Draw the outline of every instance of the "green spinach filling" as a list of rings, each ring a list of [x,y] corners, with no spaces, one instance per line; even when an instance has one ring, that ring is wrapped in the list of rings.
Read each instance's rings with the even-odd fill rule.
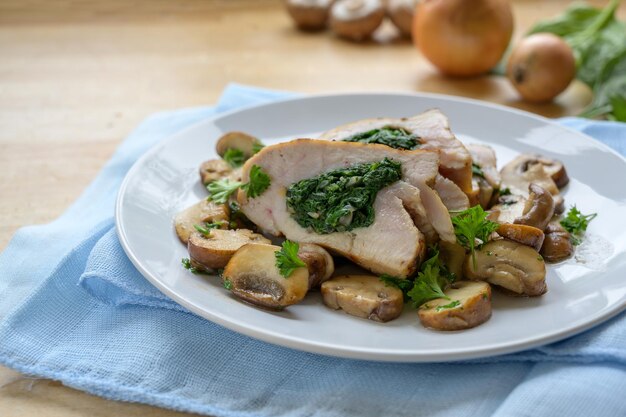
[[[348,142],[357,142],[369,144],[381,144],[398,149],[413,150],[419,147],[419,137],[401,128],[388,127],[384,127],[379,129],[375,129],[354,135],[342,140]]]
[[[302,228],[312,228],[316,233],[325,234],[352,230],[361,227],[369,227],[374,221],[374,211],[373,204],[377,194],[381,189],[401,179],[401,164],[385,157],[381,162],[357,164],[346,168],[330,171],[312,178],[302,180],[293,184],[288,188],[286,196],[287,206],[292,216]]]

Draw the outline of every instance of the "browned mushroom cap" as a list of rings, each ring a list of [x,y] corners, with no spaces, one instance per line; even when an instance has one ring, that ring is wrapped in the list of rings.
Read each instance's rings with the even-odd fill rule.
[[[194,265],[208,271],[213,271],[219,269],[224,268],[236,251],[244,245],[250,243],[270,243],[270,241],[261,235],[246,229],[229,230],[213,229],[208,236],[206,236],[196,231],[191,234],[188,241],[188,250],[190,258]]]
[[[187,244],[190,236],[195,230],[194,225],[198,225],[202,226],[205,223],[210,222],[221,223],[220,228],[226,229],[228,226],[230,211],[228,206],[224,204],[218,204],[204,199],[177,214],[174,219],[175,228],[177,235],[182,242]]]
[[[385,13],[381,0],[337,0],[331,8],[331,16],[330,25],[332,30],[338,35],[345,38],[356,41],[360,41],[370,36],[380,25],[384,19]]]
[[[287,277],[282,276],[276,265],[275,253],[282,248],[267,244],[251,243],[243,246],[234,254],[226,266],[222,275],[224,286],[230,289],[233,295],[252,304],[272,309],[280,309],[301,302],[308,290],[308,271],[306,267],[297,268]]]
[[[515,219],[514,223],[532,226],[542,230],[546,227],[554,215],[555,209],[555,204],[552,195],[537,184],[531,183],[529,187],[529,198],[526,202],[522,216]]]
[[[301,243],[299,246],[298,256],[302,261],[306,263],[309,274],[309,288],[313,288],[318,286],[323,282],[329,279],[334,272],[334,261],[331,255],[323,247],[309,243]]]
[[[544,232],[536,227],[519,224],[502,224],[497,228],[497,233],[504,238],[510,240],[526,245],[538,251],[540,250],[544,241]]]
[[[210,160],[204,162],[200,165],[199,170],[200,177],[202,184],[207,185],[210,183],[226,177],[230,175],[233,170],[231,166],[222,159],[216,159]]]
[[[476,267],[474,267],[472,257],[468,255],[464,266],[465,277],[474,280],[483,280],[495,285],[502,287],[517,295],[534,296],[542,295],[547,289],[545,280],[546,272],[545,264],[538,252],[528,246],[508,240],[496,240],[485,244],[480,250],[476,251]]]
[[[262,146],[262,142],[257,138],[242,132],[233,131],[225,134],[221,137],[216,144],[216,152],[222,157],[224,156],[227,150],[232,149],[240,150],[243,154],[245,159],[247,159],[254,155],[259,146]]]
[[[526,196],[528,192],[528,188],[531,183],[534,183],[541,187],[555,196],[559,195],[559,190],[551,176],[546,170],[543,164],[537,162],[537,156],[530,154],[522,154],[517,157],[507,164],[501,170],[501,178],[503,186],[509,187],[512,192]]]
[[[545,171],[552,179],[556,185],[559,189],[565,187],[569,183],[569,179],[568,175],[564,166],[559,160],[547,158],[539,155],[529,155],[535,158],[527,158],[525,163],[527,167],[537,164],[542,165]]]
[[[299,29],[311,31],[324,29],[326,27],[330,8],[334,0],[287,0],[286,4],[288,12]]]
[[[397,288],[386,286],[378,277],[365,275],[345,275],[336,277],[323,283],[321,289],[324,304],[333,309],[341,309],[351,315],[376,321],[385,322],[395,319],[401,314],[403,307],[403,292]]]
[[[386,7],[387,14],[392,22],[399,30],[402,35],[407,37],[411,37],[412,31],[412,26],[414,14],[417,6],[418,0],[387,0]]]
[[[541,248],[541,254],[547,262],[559,262],[572,256],[574,252],[574,248],[571,242],[570,233],[565,230],[558,222],[552,222],[545,228],[545,239]]]

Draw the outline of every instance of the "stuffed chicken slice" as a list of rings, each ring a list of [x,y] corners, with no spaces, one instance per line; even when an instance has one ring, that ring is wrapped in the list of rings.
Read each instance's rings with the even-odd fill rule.
[[[247,162],[243,169],[243,181],[248,181],[251,168],[256,165],[271,178],[271,185],[260,195],[252,199],[242,192],[237,195],[243,212],[266,233],[285,236],[291,240],[303,243],[314,243],[346,257],[374,272],[406,277],[415,272],[425,252],[425,238],[420,226],[430,235],[436,231],[442,239],[455,239],[449,215],[442,203],[432,204],[431,198],[437,196],[428,184],[432,184],[437,174],[439,155],[434,152],[397,150],[385,146],[303,139],[266,147]]]
[[[448,119],[439,109],[433,109],[409,118],[382,118],[366,119],[343,125],[322,134],[321,138],[327,140],[383,144],[397,149],[414,150],[437,150],[440,154],[440,163],[439,170],[443,177],[447,178],[459,187],[461,191],[469,195],[472,191],[472,159],[467,149],[451,132]]]

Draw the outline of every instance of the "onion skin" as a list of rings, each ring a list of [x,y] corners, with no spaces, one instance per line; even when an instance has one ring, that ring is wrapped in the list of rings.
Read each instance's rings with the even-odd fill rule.
[[[549,33],[538,33],[521,40],[512,52],[507,64],[507,76],[523,99],[530,102],[548,102],[565,90],[574,78],[576,73],[576,66],[573,52],[567,43],[557,36]]]
[[[513,30],[513,17],[509,0],[423,0],[418,4],[413,25],[413,40],[424,56],[444,74],[453,76],[466,77],[479,75],[487,72],[499,62],[509,43]]]

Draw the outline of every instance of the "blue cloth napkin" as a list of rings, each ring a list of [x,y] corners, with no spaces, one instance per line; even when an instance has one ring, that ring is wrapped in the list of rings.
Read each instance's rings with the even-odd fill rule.
[[[561,342],[517,354],[460,363],[420,364],[394,364],[341,359],[305,353],[264,343],[233,332],[193,315],[161,294],[136,271],[123,252],[114,231],[112,215],[116,192],[126,172],[141,154],[162,139],[191,124],[222,111],[282,97],[286,94],[233,85],[228,87],[216,107],[161,113],[148,118],[120,147],[98,177],[64,215],[48,225],[26,227],[18,231],[0,259],[0,363],[29,374],[61,380],[64,384],[112,399],[141,402],[175,409],[222,416],[542,416],[567,415],[626,416],[626,317],[625,313],[590,331]],[[588,133],[626,154],[626,124],[565,119],[561,123]]]

